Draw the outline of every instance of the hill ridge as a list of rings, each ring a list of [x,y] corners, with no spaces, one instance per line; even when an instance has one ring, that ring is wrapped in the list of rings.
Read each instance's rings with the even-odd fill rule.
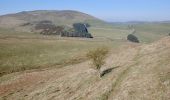
[[[5,28],[12,28],[18,30],[23,30],[23,29],[27,31],[28,29],[30,32],[32,28],[33,30],[33,26],[35,22],[37,22],[47,20],[52,21],[54,24],[59,25],[67,25],[71,26],[74,23],[80,23],[78,22],[84,23],[88,23],[92,26],[110,26],[110,24],[102,20],[88,14],[82,12],[71,10],[37,10],[33,11],[24,11],[16,13],[10,14],[8,14],[0,16],[0,27]],[[26,23],[30,23],[33,24],[33,25],[23,26],[22,25]]]

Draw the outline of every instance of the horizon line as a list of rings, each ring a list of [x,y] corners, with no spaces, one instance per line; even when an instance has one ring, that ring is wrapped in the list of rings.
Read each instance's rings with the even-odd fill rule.
[[[73,10],[69,9],[71,10],[67,9],[58,10],[56,9],[39,9],[35,10],[27,10],[12,12],[5,13],[1,14],[0,12],[0,17],[3,16],[7,15],[20,13],[24,12],[39,11],[73,11],[82,13],[87,14],[91,16],[99,19],[109,23],[135,23],[139,22],[137,23],[142,22],[140,23],[145,22],[150,22],[148,23],[157,22],[170,22],[170,19],[166,20],[139,20],[133,19],[135,20],[131,20],[125,19],[127,18],[117,21],[111,21],[111,20],[111,19],[103,18],[98,17],[94,15],[88,14],[88,13],[77,10]],[[112,20],[115,20],[117,19],[112,19]]]

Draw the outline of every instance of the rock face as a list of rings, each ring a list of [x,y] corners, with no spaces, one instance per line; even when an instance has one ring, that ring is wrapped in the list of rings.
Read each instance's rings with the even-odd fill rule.
[[[133,34],[129,34],[127,37],[127,41],[128,40],[132,42],[139,43],[139,42],[138,38],[134,35]]]
[[[88,28],[87,30],[86,24],[80,23],[77,23],[73,24],[73,31],[70,32],[66,31],[68,32],[63,32],[61,35],[61,36],[66,37],[82,37],[89,38],[93,38],[91,34],[89,33],[88,32]]]
[[[44,20],[46,21],[41,21],[36,24],[35,29],[35,30],[39,30],[40,34],[45,35],[60,35],[62,37],[80,37],[89,38],[93,38],[91,34],[87,32],[89,31],[88,30],[86,26],[86,25],[90,26],[88,24],[78,23],[73,24],[73,28],[70,28],[66,29],[65,26],[58,26],[54,25],[51,21]]]
[[[91,34],[90,33],[86,33],[72,32],[64,32],[60,35],[63,37],[78,37],[89,38],[93,38]]]
[[[73,23],[73,26],[76,32],[83,33],[88,33],[88,31],[86,25],[86,24],[79,23],[75,23],[74,25]]]

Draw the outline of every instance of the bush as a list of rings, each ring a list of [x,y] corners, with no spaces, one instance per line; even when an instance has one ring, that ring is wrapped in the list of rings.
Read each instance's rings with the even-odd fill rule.
[[[105,47],[101,48],[98,48],[94,50],[92,50],[87,53],[87,57],[92,60],[93,65],[95,69],[99,71],[100,74],[100,69],[103,64],[105,64],[105,61],[104,61],[106,57],[106,55],[107,55],[109,51],[108,48],[103,48]]]
[[[138,38],[134,35],[133,34],[129,34],[127,37],[127,41],[128,39],[129,41],[139,43],[139,42]]]
[[[168,35],[170,36],[170,32]]]

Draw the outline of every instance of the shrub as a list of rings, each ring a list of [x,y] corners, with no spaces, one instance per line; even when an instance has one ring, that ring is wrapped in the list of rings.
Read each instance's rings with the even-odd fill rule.
[[[99,71],[100,74],[100,69],[103,64],[105,64],[105,61],[104,61],[106,57],[106,55],[107,55],[109,51],[108,48],[103,48],[105,47],[101,48],[98,48],[94,50],[92,50],[87,53],[87,57],[92,60],[93,65],[95,69]]]
[[[138,38],[134,35],[133,34],[129,34],[127,37],[127,41],[128,39],[129,41],[139,43],[139,42]]]
[[[168,35],[170,36],[170,32]]]

